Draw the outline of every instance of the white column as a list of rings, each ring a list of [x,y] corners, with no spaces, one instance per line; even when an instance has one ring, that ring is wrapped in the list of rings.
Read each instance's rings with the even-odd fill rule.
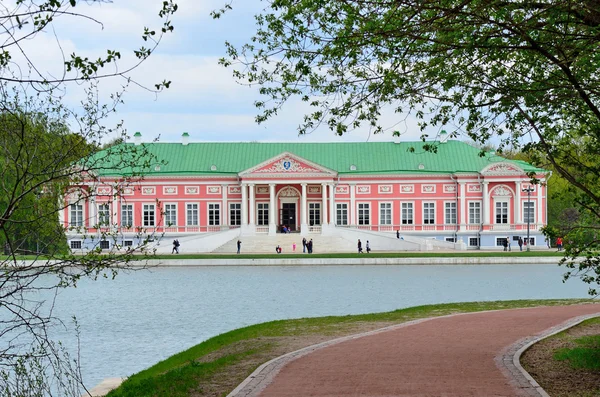
[[[84,226],[87,227],[91,227],[97,224],[98,223],[97,212],[97,208],[95,196],[92,196],[89,200],[88,204],[89,210],[87,219],[86,221],[85,214],[84,215]]]
[[[301,214],[301,234],[303,235],[308,233],[307,214],[307,186],[306,182],[301,184],[302,187],[301,206],[300,210]]]
[[[225,185],[222,185],[222,205],[221,216],[222,224],[221,222],[222,227],[225,227],[229,225],[229,219],[228,198],[228,185],[223,184]]]
[[[355,213],[355,186],[357,186],[353,183],[349,185],[350,193],[350,205],[349,212],[348,217],[349,215],[349,219],[348,221],[350,226],[355,226],[355,218],[356,220]]]
[[[460,189],[459,194],[459,209],[458,209],[460,216],[460,230],[466,230],[466,186],[465,182],[459,182]]]
[[[522,222],[520,211],[521,207],[521,196],[522,188],[521,181],[516,181],[515,184],[515,190],[516,194],[514,206],[514,224],[521,224]]]
[[[482,198],[483,204],[483,208],[482,221],[483,225],[489,225],[490,216],[489,207],[489,193],[488,188],[489,182],[482,182],[483,188]]]
[[[276,220],[277,216],[276,201],[275,190],[276,184],[270,184],[269,187],[270,200],[269,209],[269,235],[275,235],[277,229]]]
[[[538,185],[536,186],[537,190],[537,205],[536,203],[537,211],[537,215],[535,220],[535,224],[538,226],[533,230],[538,230],[542,223],[543,205],[543,187],[542,185]]]
[[[334,227],[335,223],[336,212],[335,199],[335,184],[331,183],[333,184],[329,184],[330,196],[330,226]]]
[[[242,198],[241,213],[241,225],[243,229],[245,229],[248,223],[248,213],[247,184],[241,184],[241,194]]]
[[[255,185],[253,184],[249,184],[249,227],[251,231],[255,231],[256,222],[255,221],[256,210],[255,201]]]
[[[119,222],[118,217],[118,213],[120,210],[118,197],[119,199],[120,195],[116,194],[115,195],[113,191],[113,195],[112,202],[110,207],[111,213],[111,224],[115,229],[115,231],[118,226]],[[113,189],[117,190],[117,187],[113,187]]]

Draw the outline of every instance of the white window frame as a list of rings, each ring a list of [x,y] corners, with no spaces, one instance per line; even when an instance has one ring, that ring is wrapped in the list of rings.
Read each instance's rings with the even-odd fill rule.
[[[535,224],[536,222],[536,205],[535,201],[523,201],[522,209],[523,219],[523,223],[527,224],[527,219],[526,212],[529,212],[530,218],[530,224]],[[526,207],[530,205],[532,207],[527,211]]]
[[[349,206],[347,202],[342,202],[344,203],[335,203],[336,205],[336,225],[343,226],[347,226],[349,223],[348,212],[348,208]],[[343,222],[345,219],[345,223]]]
[[[445,201],[444,204],[444,223],[447,225],[453,225],[457,224],[458,216],[457,205],[456,201]]]
[[[480,237],[472,236],[467,236],[468,246],[472,247],[476,247],[480,246]],[[471,242],[472,239],[476,240],[477,243],[473,245]]]
[[[71,240],[69,246],[71,250],[80,250],[84,247],[83,246],[82,240]],[[79,245],[79,247],[73,247],[73,245],[74,243]]]
[[[390,225],[390,227],[393,223],[392,218],[393,220],[393,206],[392,202],[380,202],[379,205],[379,225]]]
[[[310,226],[316,226],[321,225],[321,217],[322,213],[321,208],[321,202],[319,201],[315,201],[313,202],[308,202],[308,221]]]
[[[195,227],[199,226],[200,222],[199,212],[200,206],[198,202],[186,202],[185,210],[186,212],[186,227]]]
[[[142,203],[142,223],[143,227],[154,227],[156,224],[156,204],[152,203]],[[148,215],[145,214],[148,213]]]
[[[166,227],[170,227],[177,226],[178,213],[178,207],[177,203],[164,203],[164,226]],[[169,207],[174,206],[173,210]]]
[[[370,202],[358,202],[356,203],[357,223],[355,224],[363,226],[372,224],[371,223],[370,208]]]
[[[210,226],[220,226],[221,224],[221,203],[217,202],[211,202],[207,203],[207,225]]]
[[[436,223],[435,217],[436,213],[435,202],[431,202],[427,201],[422,203],[423,209],[423,224],[431,225],[435,225]],[[431,214],[427,215],[428,211]]]
[[[468,223],[471,224],[477,224],[477,225],[481,224],[482,208],[482,202],[480,201],[469,201],[468,204]],[[474,220],[478,219],[478,221]]]
[[[257,202],[256,205],[256,225],[261,226],[268,226],[269,224],[269,217],[273,215],[271,215],[270,203],[268,202]],[[265,213],[266,210],[266,215]]]
[[[83,221],[83,204],[79,203],[72,203],[69,207],[69,226],[80,227],[84,226]]]
[[[414,202],[406,202],[406,201],[400,203],[401,213],[401,225],[414,225]],[[410,212],[410,217],[408,217],[408,216]]]
[[[98,203],[97,212],[97,220],[98,226],[102,226],[106,227],[111,225],[112,221],[111,210],[110,206],[111,207],[109,202],[100,202],[102,203]]]
[[[509,200],[495,200],[494,203],[494,224],[510,224],[510,204]],[[502,204],[505,205],[506,213],[506,222],[498,222],[498,204]],[[504,214],[500,214],[501,216]],[[501,209],[504,210],[504,208]]]
[[[134,205],[129,203],[122,203],[121,206],[121,226],[126,228],[130,228],[134,226]],[[130,223],[125,223],[124,220],[130,220]],[[126,216],[123,215],[126,214]],[[125,219],[128,218],[130,219]]]
[[[229,204],[229,215],[230,225],[233,226],[241,226],[241,222],[242,218],[241,211],[242,203],[240,202],[232,202],[230,203]]]

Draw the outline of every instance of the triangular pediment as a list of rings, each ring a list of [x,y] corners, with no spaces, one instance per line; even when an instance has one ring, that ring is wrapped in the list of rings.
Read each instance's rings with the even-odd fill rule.
[[[525,173],[523,169],[512,163],[506,162],[500,162],[489,165],[480,172],[484,175],[508,175],[523,174]]]
[[[252,175],[259,176],[291,176],[295,175],[310,176],[336,176],[336,172],[320,165],[288,152],[284,152],[279,155],[265,161],[257,165],[239,173],[240,176],[248,176]]]

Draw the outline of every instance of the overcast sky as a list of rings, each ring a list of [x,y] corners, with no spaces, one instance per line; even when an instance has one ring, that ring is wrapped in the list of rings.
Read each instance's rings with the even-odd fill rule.
[[[220,7],[227,0],[177,0],[180,8],[173,17],[174,33],[166,35],[157,52],[132,75],[136,80],[149,86],[164,79],[172,81],[172,87],[156,97],[149,92],[130,86],[118,113],[109,121],[123,120],[129,136],[139,130],[146,142],[158,137],[163,142],[179,142],[182,132],[189,132],[192,141],[287,141],[304,142],[327,141],[393,141],[391,131],[377,136],[371,135],[366,127],[359,131],[353,131],[340,139],[325,128],[299,138],[297,128],[306,108],[299,103],[288,103],[280,114],[266,123],[258,125],[253,120],[257,113],[252,102],[259,98],[256,87],[243,86],[235,82],[230,70],[218,65],[218,59],[225,55],[225,40],[240,44],[247,41],[255,31],[253,16],[266,4],[258,0],[235,0],[232,10],[219,20],[213,20],[210,11]],[[56,27],[56,37],[50,31],[44,36],[39,36],[31,43],[37,62],[47,66],[47,71],[52,71],[52,65],[62,65],[57,51],[49,51],[57,48],[56,41],[57,36],[65,54],[74,52],[96,58],[108,48],[125,50],[137,49],[142,44],[141,35],[144,26],[158,27],[157,13],[163,2],[158,0],[115,0],[112,4],[77,5],[76,10],[87,14],[103,22],[104,26],[80,19],[63,19]],[[414,120],[390,113],[384,116],[385,125],[403,132],[402,141],[417,140],[421,134]],[[115,89],[121,82],[117,80],[102,83],[102,92],[107,93]]]

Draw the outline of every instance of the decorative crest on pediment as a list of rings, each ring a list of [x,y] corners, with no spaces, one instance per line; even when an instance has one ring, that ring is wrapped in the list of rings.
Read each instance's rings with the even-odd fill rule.
[[[303,165],[294,159],[290,157],[285,157],[277,161],[264,168],[254,171],[257,173],[308,173],[321,172],[321,171],[311,167],[307,167]]]
[[[517,166],[516,165],[504,162],[493,164],[485,168],[482,172],[484,174],[500,175],[509,174],[522,174],[524,171]]]
[[[492,193],[492,196],[498,197],[499,196],[504,197],[508,197],[512,196],[512,194],[510,190],[505,186],[504,185],[500,185],[495,188]]]

